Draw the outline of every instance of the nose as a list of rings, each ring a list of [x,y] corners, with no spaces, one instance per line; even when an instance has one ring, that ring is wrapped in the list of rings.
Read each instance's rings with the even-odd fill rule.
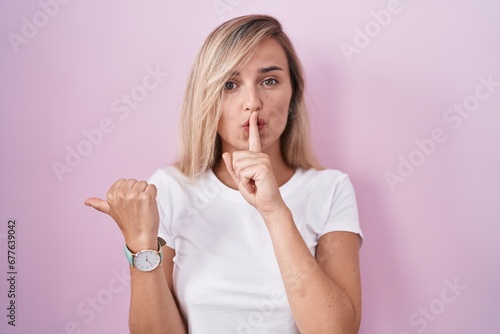
[[[242,98],[242,108],[244,111],[248,111],[247,110],[251,112],[260,110],[262,106],[260,98],[257,91],[255,87],[248,87],[245,91]]]

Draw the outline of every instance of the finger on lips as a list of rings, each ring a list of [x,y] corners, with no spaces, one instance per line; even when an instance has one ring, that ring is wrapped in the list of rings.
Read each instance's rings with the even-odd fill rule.
[[[249,151],[260,152],[261,150],[261,145],[259,132],[258,123],[258,112],[252,112],[250,116],[249,123]]]
[[[238,186],[240,182],[248,193],[254,193],[255,189],[252,180],[240,174],[242,166],[238,167],[236,166],[236,162],[241,162],[246,161],[242,164],[248,167],[248,151],[255,152],[261,152],[261,144],[258,123],[258,112],[251,112],[249,119],[249,135],[248,140],[249,144],[249,148],[247,152],[241,151],[235,151],[231,153],[227,152],[223,153],[222,157],[230,175]],[[255,162],[254,157],[256,156],[252,155],[251,161]]]

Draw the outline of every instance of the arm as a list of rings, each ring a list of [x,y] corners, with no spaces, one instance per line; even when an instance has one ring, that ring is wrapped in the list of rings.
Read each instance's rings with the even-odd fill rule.
[[[143,272],[131,267],[131,299],[129,325],[131,334],[138,333],[161,333],[182,334],[187,333],[186,327],[177,303],[173,289],[172,279],[173,259],[175,251],[167,246],[162,247],[163,255],[163,263],[156,269],[151,272]]]
[[[349,232],[331,232],[320,238],[317,249],[316,260],[311,254],[295,225],[289,211],[284,211],[266,219],[290,305],[297,325],[301,333],[358,333],[361,317],[361,293],[358,252],[359,246],[359,236]]]
[[[356,334],[359,329],[361,313],[361,292],[359,272],[359,238],[356,234],[347,232],[330,232],[321,237],[318,243],[316,260],[311,254],[297,228],[290,211],[282,199],[270,161],[269,157],[261,152],[259,134],[256,122],[256,112],[250,116],[249,151],[238,151],[222,154],[226,167],[243,197],[260,212],[269,231],[291,309],[296,323],[301,333],[331,333]]]
[[[142,272],[135,268],[131,268],[131,299],[129,324],[131,333],[160,333],[179,334],[187,332],[173,293],[172,282],[172,274],[174,250],[168,247],[163,247],[164,257],[162,265],[150,272]],[[127,245],[132,252],[148,249],[157,249],[157,237],[159,225],[159,214],[156,200],[157,190],[155,186],[144,181],[120,179],[112,185],[107,194],[107,200],[96,198],[86,199],[85,204],[111,216],[115,221],[121,230]]]

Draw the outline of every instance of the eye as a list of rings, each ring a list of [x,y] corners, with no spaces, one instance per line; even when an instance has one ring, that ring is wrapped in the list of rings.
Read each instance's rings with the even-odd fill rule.
[[[224,89],[230,91],[228,90],[232,90],[236,88],[236,84],[233,82],[229,81],[224,84]]]
[[[278,83],[279,82],[275,79],[271,78],[269,79],[267,79],[263,81],[263,85],[266,86],[272,86]]]

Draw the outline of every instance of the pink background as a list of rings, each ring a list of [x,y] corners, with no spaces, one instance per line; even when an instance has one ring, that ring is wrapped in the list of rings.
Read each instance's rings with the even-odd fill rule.
[[[146,179],[158,168],[175,161],[178,116],[186,79],[196,53],[209,32],[226,19],[250,13],[265,13],[277,16],[294,42],[305,67],[314,144],[323,165],[348,172],[356,188],[365,240],[362,250],[364,313],[361,333],[390,334],[439,333],[500,333],[498,311],[500,272],[499,262],[500,136],[500,2],[491,0],[467,1],[296,1],[231,0],[211,1],[61,1],[56,9],[54,0],[28,1],[0,0],[0,145],[1,149],[0,252],[0,333],[127,333],[129,283],[121,273],[128,273],[121,234],[111,219],[82,205],[86,196],[104,196],[110,184],[120,177]],[[7,219],[17,220],[17,310],[16,327],[7,326]],[[140,87],[149,69],[163,72],[156,87],[148,91]],[[396,174],[403,158],[417,167],[400,166],[403,176],[391,187],[386,180],[386,172]],[[472,112],[465,118],[447,109],[464,102]],[[121,94],[132,94],[140,101],[133,109],[120,102]],[[83,152],[81,160],[66,161],[68,149]],[[359,45],[358,52],[346,57],[340,46]],[[68,167],[58,178],[53,168],[55,162]],[[497,86],[476,88],[489,77]],[[368,28],[370,42],[358,35]],[[383,13],[389,7],[393,11],[390,20]],[[105,133],[95,131],[103,121]],[[92,144],[83,132],[94,134]],[[416,143],[423,140],[425,155]],[[433,130],[441,133],[431,142]],[[383,27],[374,18],[385,19]],[[35,31],[27,27],[36,22]],[[18,43],[11,42],[15,33]]]

